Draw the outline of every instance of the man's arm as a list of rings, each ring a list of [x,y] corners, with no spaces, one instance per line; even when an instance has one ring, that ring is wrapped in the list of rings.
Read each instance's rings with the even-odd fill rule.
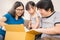
[[[60,24],[56,24],[53,28],[47,28],[43,29],[45,28],[33,29],[34,30],[38,32],[40,32],[46,34],[60,34]]]

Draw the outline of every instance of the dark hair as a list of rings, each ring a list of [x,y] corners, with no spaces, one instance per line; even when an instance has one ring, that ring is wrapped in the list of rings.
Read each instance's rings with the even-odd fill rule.
[[[17,7],[22,6],[23,6],[23,10],[24,8],[24,6],[22,2],[16,1],[13,6],[12,9],[7,13],[11,13],[9,14],[13,15],[11,16],[15,18],[15,14],[16,12],[15,11]],[[19,18],[23,16],[24,12],[20,17],[19,15]]]
[[[45,9],[47,12],[50,8],[52,13],[54,11],[54,7],[52,1],[50,0],[42,0],[40,1],[36,4],[36,5],[38,9],[40,8],[41,9]]]
[[[30,2],[27,2],[26,6],[26,10],[29,10],[29,6],[30,4],[33,8],[35,5],[36,4],[32,1],[28,1]]]

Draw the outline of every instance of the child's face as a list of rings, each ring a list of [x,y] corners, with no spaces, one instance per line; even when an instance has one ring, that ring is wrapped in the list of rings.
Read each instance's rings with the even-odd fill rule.
[[[39,9],[39,11],[43,18],[44,17],[46,17],[51,14],[49,14],[50,12],[50,10],[46,11],[45,9]]]
[[[34,14],[36,9],[34,9],[36,8],[30,5],[29,8],[28,12],[31,14]]]

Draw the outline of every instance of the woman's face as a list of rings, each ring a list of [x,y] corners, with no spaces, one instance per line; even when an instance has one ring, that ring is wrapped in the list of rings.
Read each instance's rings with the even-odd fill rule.
[[[18,6],[20,7],[17,7],[15,11],[16,11],[16,15],[19,16],[20,16],[24,13],[24,9],[23,6]]]

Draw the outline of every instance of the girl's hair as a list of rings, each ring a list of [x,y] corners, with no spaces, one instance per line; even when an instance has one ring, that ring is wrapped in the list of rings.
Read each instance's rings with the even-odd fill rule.
[[[26,10],[29,10],[30,9],[29,6],[30,5],[34,7],[35,5],[36,4],[32,1],[28,1],[30,2],[27,2],[26,7],[25,6]]]

